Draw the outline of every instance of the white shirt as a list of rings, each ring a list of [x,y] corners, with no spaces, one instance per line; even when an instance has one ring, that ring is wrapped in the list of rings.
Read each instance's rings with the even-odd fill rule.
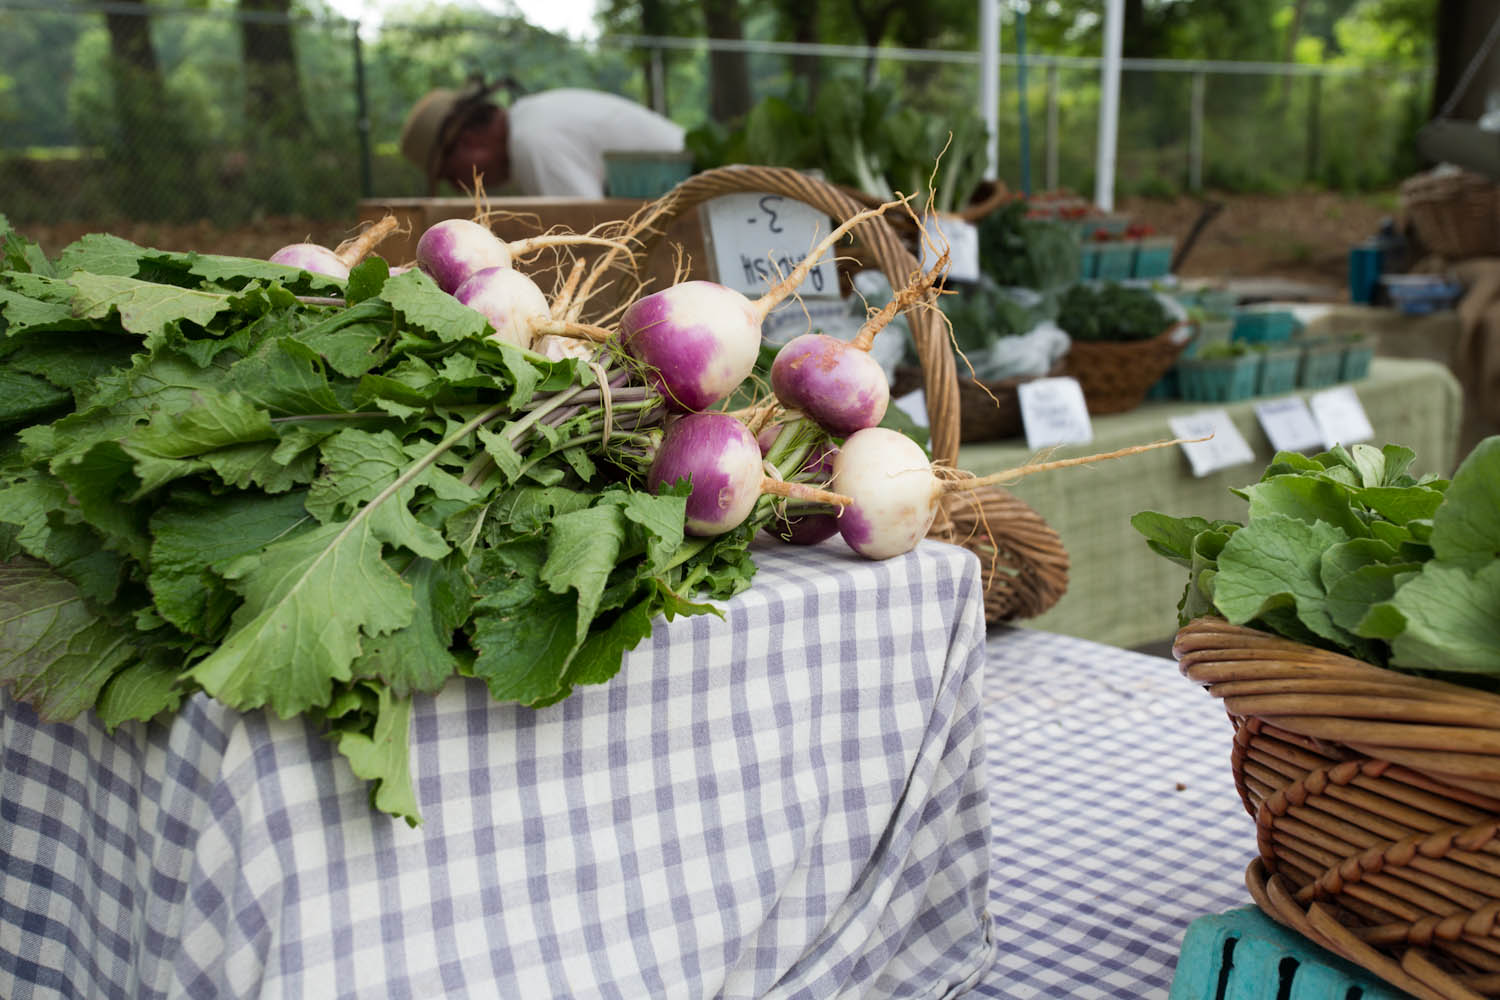
[[[518,98],[509,108],[509,140],[512,182],[521,195],[599,198],[604,196],[605,168],[603,155],[606,151],[677,152],[683,149],[683,128],[639,104],[613,94],[583,89],[560,88]]]

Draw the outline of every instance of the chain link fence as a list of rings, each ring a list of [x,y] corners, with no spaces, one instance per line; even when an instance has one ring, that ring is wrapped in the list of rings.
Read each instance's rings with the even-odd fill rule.
[[[323,219],[350,219],[360,196],[394,197],[426,194],[424,181],[396,150],[400,127],[409,106],[431,87],[456,85],[472,73],[513,77],[525,90],[575,85],[607,90],[660,106],[687,128],[703,122],[708,104],[708,41],[684,39],[608,38],[583,46],[513,19],[385,26],[371,35],[350,22],[123,3],[58,6],[20,0],[0,9],[0,210],[18,224],[87,220],[104,228],[116,220],[208,220],[227,226],[281,214]],[[1389,187],[1417,168],[1411,141],[1430,100],[1428,72],[1125,61],[1117,171],[1119,192],[1166,195],[1184,190],[1275,191],[1306,185],[1366,189]],[[1036,57],[1026,61],[1023,116],[1020,66],[1012,56],[1002,62],[999,175],[1013,187],[1092,191],[1099,96],[1097,62],[1089,59]],[[796,60],[816,55],[820,74],[864,74],[872,71],[899,84],[908,101],[933,113],[975,105],[979,76],[977,54],[746,43],[755,98],[797,93]]]

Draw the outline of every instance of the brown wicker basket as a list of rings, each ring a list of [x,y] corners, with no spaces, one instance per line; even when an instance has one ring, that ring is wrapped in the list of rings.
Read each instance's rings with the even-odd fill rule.
[[[1002,489],[988,488],[967,495],[949,494],[929,537],[967,547],[980,556],[983,565],[987,620],[995,622],[1018,617],[1022,609],[1036,608],[1035,615],[1051,606],[1066,588],[1067,558],[1057,533],[1027,506]],[[864,207],[839,188],[790,169],[752,166],[731,166],[695,174],[658,201],[663,208],[662,225],[716,196],[743,192],[769,192],[800,200],[839,220],[851,218]],[[955,363],[948,338],[933,309],[914,309],[907,314],[921,367],[934,461],[953,465],[958,458],[960,409]],[[917,261],[882,217],[862,222],[851,233],[894,287],[902,287],[917,269]],[[649,240],[636,259],[644,263],[654,247]],[[969,525],[976,520],[988,525],[987,533],[974,531]]]
[[[1455,260],[1500,252],[1500,188],[1486,176],[1468,172],[1430,171],[1407,179],[1400,187],[1401,202],[1407,216],[1423,243],[1436,254]]]
[[[1401,673],[1209,617],[1182,628],[1173,647],[1182,672],[1222,700],[1236,731],[1231,763],[1237,790],[1256,823],[1260,856],[1247,869],[1247,885],[1260,908],[1282,923],[1424,1000],[1472,1000],[1500,996],[1500,695]]]
[[[1150,389],[1174,364],[1188,340],[1180,335],[1185,324],[1178,322],[1154,338],[1134,341],[1073,341],[1064,361],[1065,373],[1077,379],[1083,391],[1090,414],[1109,414],[1129,411],[1141,405]]]
[[[957,377],[957,390],[959,402],[959,440],[964,443],[977,443],[1021,436],[1024,430],[1017,388],[1021,385],[1040,377],[1058,376],[1064,374],[1064,366],[1060,363],[1044,376],[1023,376],[997,380],[979,380],[961,373]],[[892,389],[893,396],[903,395],[921,386],[921,369],[903,366],[897,369]]]

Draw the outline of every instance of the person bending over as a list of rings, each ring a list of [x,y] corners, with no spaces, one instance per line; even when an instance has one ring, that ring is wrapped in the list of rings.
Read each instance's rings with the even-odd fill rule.
[[[414,105],[403,127],[400,143],[402,154],[426,173],[430,196],[444,179],[465,192],[471,189],[476,172],[488,190],[510,187],[517,195],[596,198],[605,196],[605,152],[676,152],[683,150],[683,128],[629,99],[598,91],[565,87],[518,97],[506,108],[489,99],[499,85],[473,81],[461,90],[439,89],[429,92]]]

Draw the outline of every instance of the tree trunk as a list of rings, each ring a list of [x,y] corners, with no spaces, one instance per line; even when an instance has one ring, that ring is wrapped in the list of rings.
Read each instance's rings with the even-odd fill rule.
[[[122,6],[139,8],[139,13],[114,8],[105,16],[110,40],[111,70],[116,115],[124,145],[128,148],[137,148],[150,137],[141,135],[138,130],[153,110],[164,106],[165,88],[150,37],[149,11],[143,0],[122,0]]]
[[[241,44],[246,84],[246,120],[282,135],[296,135],[305,131],[309,122],[303,105],[290,21],[290,0],[240,0],[240,11],[257,17],[241,22]]]
[[[805,0],[782,1],[778,6],[778,20],[790,29],[789,33],[792,41],[801,44],[815,44],[820,41],[818,18],[818,4]],[[802,81],[808,109],[812,108],[816,100],[821,76],[821,60],[816,54],[801,54],[791,57],[791,67],[794,77]]]
[[[1439,0],[1437,15],[1436,50],[1436,71],[1433,95],[1432,116],[1437,117],[1454,92],[1487,36],[1496,16],[1493,0]],[[1451,117],[1473,121],[1485,112],[1488,95],[1500,90],[1500,44],[1496,44],[1471,78],[1466,89],[1450,112]]]
[[[710,116],[714,121],[731,122],[742,119],[748,112],[752,103],[749,82],[748,56],[744,51],[713,50],[709,58],[710,94]],[[738,0],[705,0],[702,6],[705,30],[710,40],[743,41],[743,28]]]
[[[645,93],[643,103],[664,116],[668,114],[666,78],[668,53],[664,50],[647,49],[642,53],[642,68]],[[640,4],[640,21],[642,34],[655,37],[671,35],[668,12],[662,0],[643,0]],[[660,94],[660,107],[657,99]]]

